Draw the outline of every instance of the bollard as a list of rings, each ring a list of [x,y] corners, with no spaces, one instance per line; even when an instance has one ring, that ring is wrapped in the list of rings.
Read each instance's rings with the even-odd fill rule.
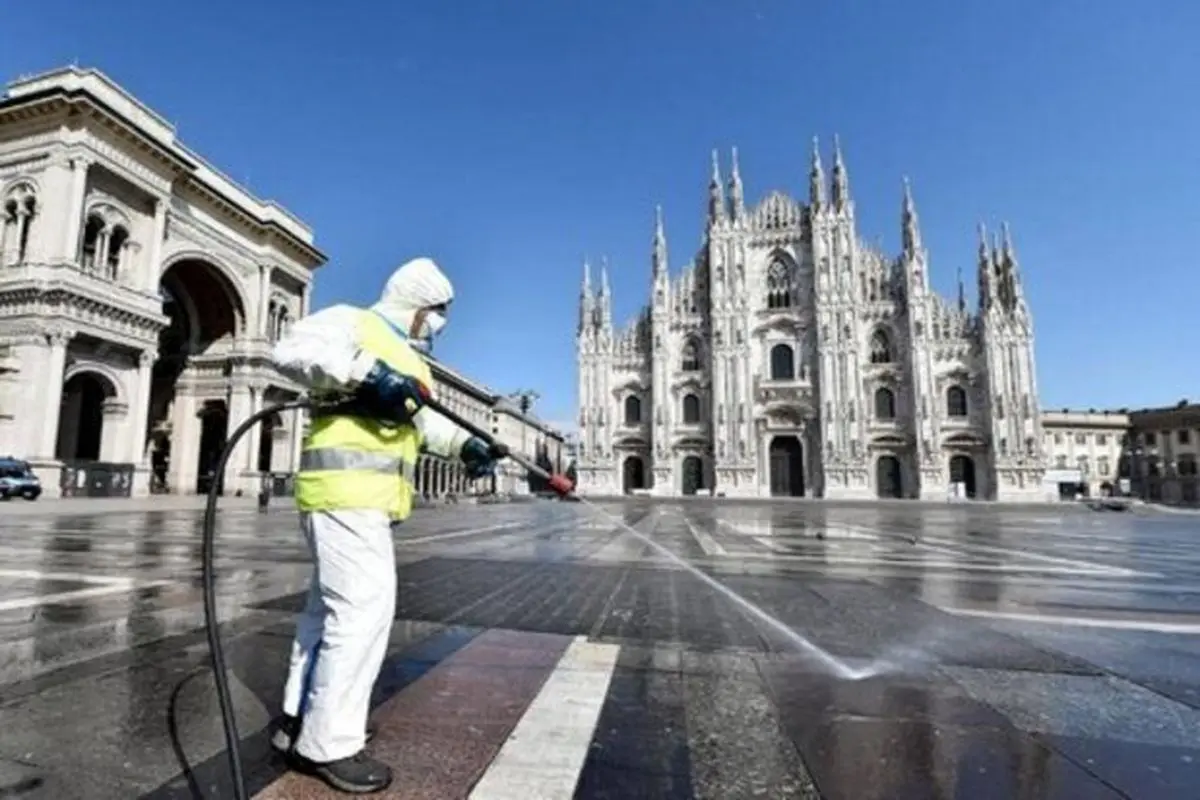
[[[261,480],[260,485],[260,491],[258,495],[258,501],[257,505],[259,512],[264,513],[268,512],[271,490],[271,475],[264,475]]]

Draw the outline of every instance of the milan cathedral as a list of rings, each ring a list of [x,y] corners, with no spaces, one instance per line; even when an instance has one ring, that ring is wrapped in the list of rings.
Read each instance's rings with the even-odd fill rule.
[[[1042,500],[1045,462],[1035,368],[1033,327],[1008,226],[991,239],[980,226],[977,308],[968,308],[960,279],[957,300],[947,300],[930,290],[929,264],[910,187],[903,183],[901,253],[892,258],[859,239],[847,170],[836,140],[829,182],[814,140],[807,204],[773,191],[752,208],[746,204],[735,148],[727,184],[714,152],[704,243],[680,273],[671,275],[662,210],[657,211],[652,245],[650,302],[628,326],[614,329],[606,268],[596,288],[585,263],[577,339],[579,410],[578,480],[580,493],[855,498]]]

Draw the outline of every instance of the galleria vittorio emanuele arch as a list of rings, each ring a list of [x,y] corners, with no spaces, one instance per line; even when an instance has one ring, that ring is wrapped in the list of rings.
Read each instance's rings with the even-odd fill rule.
[[[172,125],[101,73],[72,67],[12,82],[0,102],[0,454],[27,461],[40,476],[46,495],[144,495],[152,491],[204,492],[228,432],[262,406],[297,397],[299,388],[274,369],[268,357],[273,343],[292,321],[308,312],[314,271],[326,261],[307,225],[277,204],[252,196],[180,142]],[[304,421],[290,412],[251,432],[240,445],[226,479],[224,491],[258,492],[263,474],[289,474],[298,457]],[[444,400],[481,425],[498,424],[491,408],[497,398],[484,388],[435,363],[435,374]],[[453,464],[422,464],[420,489],[430,496],[471,489]],[[530,447],[562,438],[532,420]]]

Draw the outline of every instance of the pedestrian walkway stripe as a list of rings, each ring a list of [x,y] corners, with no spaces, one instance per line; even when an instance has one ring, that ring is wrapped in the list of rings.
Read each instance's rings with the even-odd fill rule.
[[[1092,617],[1052,615],[1032,613],[1010,612],[995,610],[959,608],[939,606],[945,612],[958,616],[1040,624],[1085,627],[1119,630],[1144,631],[1186,635],[1200,635],[1200,623],[1169,622],[1150,619],[1119,619]]]
[[[620,648],[615,645],[588,642],[585,637],[578,637],[570,646],[483,776],[469,796],[469,800],[527,800],[531,798],[571,798],[585,762],[591,740],[605,700]]]
[[[397,545],[406,545],[440,541],[452,539],[485,534],[518,527],[518,523],[510,522],[483,527],[415,537],[398,536],[395,541]]]

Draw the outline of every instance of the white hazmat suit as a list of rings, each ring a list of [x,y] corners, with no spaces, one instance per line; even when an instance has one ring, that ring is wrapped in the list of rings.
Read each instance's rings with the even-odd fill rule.
[[[303,513],[302,526],[316,565],[306,604],[298,620],[283,704],[285,715],[304,719],[294,751],[311,762],[326,763],[351,757],[363,750],[371,692],[385,655],[394,613],[396,581],[391,521],[385,511],[370,509]],[[298,320],[273,349],[277,366],[317,393],[349,391],[366,377],[376,358],[360,349],[356,334],[361,309],[339,304]],[[435,336],[445,323],[445,309],[454,298],[451,283],[431,259],[419,258],[395,270],[373,310],[387,319],[400,335],[414,339]],[[424,408],[413,418],[428,452],[446,458],[456,458],[470,435],[430,408]],[[412,331],[419,317],[421,329]]]

